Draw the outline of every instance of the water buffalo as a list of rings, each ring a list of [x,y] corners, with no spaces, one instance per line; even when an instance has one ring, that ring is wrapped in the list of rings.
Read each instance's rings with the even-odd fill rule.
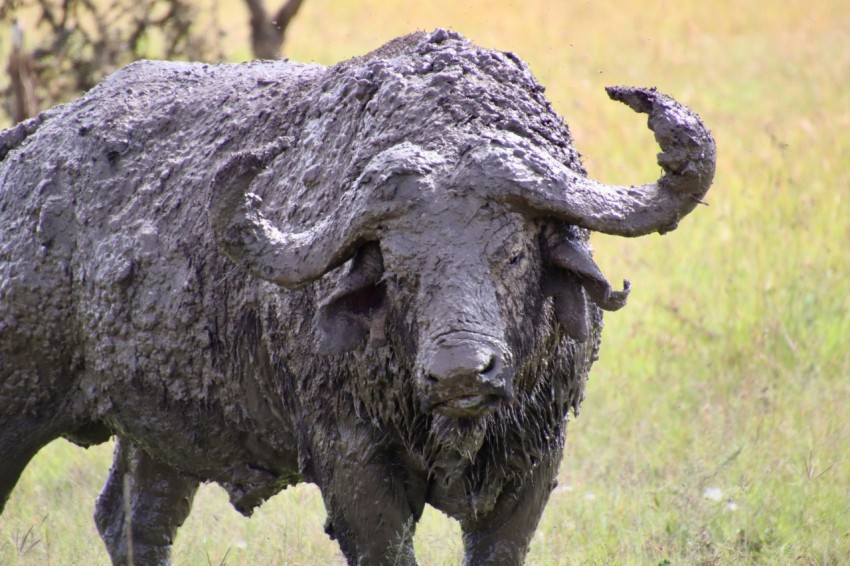
[[[29,459],[43,446],[61,435],[85,446],[117,436],[114,464],[96,506],[95,520],[114,563],[168,564],[173,536],[188,514],[199,481],[223,485],[236,509],[245,514],[285,487],[305,480],[320,487],[328,513],[326,529],[352,564],[413,563],[413,531],[426,503],[461,521],[467,563],[521,563],[552,488],[562,454],[568,411],[579,409],[589,368],[597,356],[603,311],[622,307],[629,289],[613,290],[592,259],[588,231],[630,236],[669,231],[700,202],[714,175],[715,143],[695,114],[653,89],[611,88],[608,95],[647,115],[660,147],[661,180],[644,186],[607,186],[588,179],[566,128],[524,63],[514,55],[477,47],[455,33],[439,30],[402,37],[367,55],[329,67],[270,61],[234,65],[140,62],[121,69],[83,97],[0,134],[0,503],[4,504]]]

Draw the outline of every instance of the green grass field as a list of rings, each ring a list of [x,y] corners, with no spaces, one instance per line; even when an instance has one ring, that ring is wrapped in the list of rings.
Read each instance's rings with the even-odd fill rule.
[[[375,48],[390,38],[418,28],[452,27],[483,45],[517,52],[547,87],[547,95],[570,125],[591,175],[608,182],[637,183],[657,178],[656,147],[643,119],[606,98],[603,86],[614,84],[654,85],[696,110],[712,130],[718,143],[718,173],[707,202],[673,234],[630,240],[596,236],[597,261],[612,281],[629,277],[634,287],[628,308],[607,317],[601,358],[592,374],[581,416],[573,421],[560,479],[532,544],[528,564],[850,564],[850,11],[845,0],[676,2],[442,0],[429,3],[397,0],[308,0],[288,35],[286,55],[296,60],[330,63]],[[110,446],[83,451],[61,440],[44,449],[27,469],[0,522],[0,565],[65,565],[109,563],[91,519],[94,500],[110,464]],[[229,506],[221,488],[204,486],[175,547],[176,564],[323,564],[344,562],[336,546],[323,533],[324,510],[318,492],[308,485],[279,494],[247,521]],[[458,564],[462,558],[458,525],[430,509],[416,533],[416,547],[422,565]],[[236,0],[229,1],[234,31],[227,43],[230,57],[247,58],[243,19]]]

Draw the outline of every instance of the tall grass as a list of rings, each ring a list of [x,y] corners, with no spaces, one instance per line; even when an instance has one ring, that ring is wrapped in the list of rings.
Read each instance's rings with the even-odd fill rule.
[[[628,308],[608,317],[601,359],[593,371],[581,416],[572,423],[560,479],[531,547],[530,564],[850,564],[850,126],[850,12],[843,1],[615,2],[486,1],[309,0],[288,34],[287,55],[296,60],[330,63],[372,49],[390,38],[418,28],[453,27],[480,44],[514,51],[527,61],[570,126],[592,176],[608,182],[635,183],[656,178],[655,145],[643,119],[606,99],[602,87],[609,84],[655,85],[697,110],[712,129],[718,144],[718,173],[708,201],[673,234],[632,240],[596,237],[597,258],[612,281],[627,276],[635,286]],[[25,474],[0,522],[0,564],[97,564],[109,561],[90,521],[93,501],[109,466],[109,446],[83,451],[58,441],[41,452]],[[279,494],[247,522],[229,507],[220,488],[204,487],[176,545],[177,564],[309,564],[342,562],[341,554],[322,532],[324,513],[318,493],[307,485]],[[458,564],[462,556],[457,524],[429,510],[415,537],[421,564]],[[234,31],[232,58],[247,58],[246,43]],[[238,2],[224,5],[237,14]]]

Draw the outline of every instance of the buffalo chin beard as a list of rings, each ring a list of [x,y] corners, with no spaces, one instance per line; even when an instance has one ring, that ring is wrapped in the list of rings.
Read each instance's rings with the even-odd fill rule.
[[[471,418],[454,418],[438,413],[434,413],[428,435],[427,445],[432,467],[438,467],[443,462],[460,460],[464,462],[470,462],[474,460],[484,441],[487,429],[492,417],[491,413],[483,417]]]

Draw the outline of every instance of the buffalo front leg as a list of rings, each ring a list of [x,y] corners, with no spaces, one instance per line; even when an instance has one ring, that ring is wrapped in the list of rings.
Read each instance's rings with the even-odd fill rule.
[[[13,414],[0,414],[0,515],[10,495],[26,466],[35,454],[45,445],[59,436],[63,432],[61,423],[53,422],[48,418],[23,415],[18,415]]]
[[[461,522],[465,552],[464,564],[470,566],[483,564],[506,565],[518,565],[523,564],[533,535],[555,483],[558,468],[561,458],[561,450],[543,459],[521,483],[510,483],[506,485],[493,510],[485,516]]]
[[[326,468],[321,488],[328,514],[325,530],[329,536],[337,542],[350,565],[411,565],[416,563],[413,548],[413,536],[416,524],[424,508],[426,485],[424,479],[409,474],[402,469],[393,455],[365,445],[359,447],[351,446]]]
[[[106,546],[113,564],[140,566],[170,564],[171,547],[178,527],[182,525],[190,511],[193,498],[199,482],[182,474],[171,467],[155,461],[131,441],[119,439],[116,444],[113,463],[109,476],[96,504],[95,519],[98,530]]]

